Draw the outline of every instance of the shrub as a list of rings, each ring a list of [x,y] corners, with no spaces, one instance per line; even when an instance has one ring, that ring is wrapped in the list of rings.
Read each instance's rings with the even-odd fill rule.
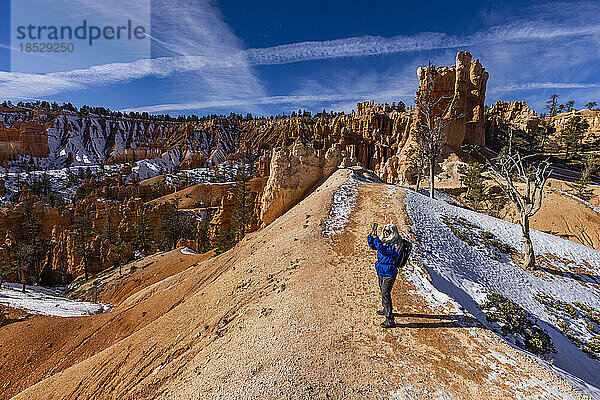
[[[513,336],[516,345],[529,351],[537,355],[552,353],[556,352],[555,348],[550,337],[546,331],[539,327],[534,317],[517,304],[499,294],[489,294],[485,303],[479,307],[486,315],[488,321],[499,324],[503,334]]]
[[[600,313],[595,308],[588,304],[576,301],[572,303],[553,298],[552,296],[542,292],[538,292],[535,297],[545,308],[547,312],[555,317],[558,321],[557,325],[567,338],[591,358],[600,359],[600,336],[595,336],[600,333],[599,325],[600,327]],[[578,321],[580,326],[584,326],[587,332],[583,332],[572,330],[566,320]],[[586,339],[591,335],[592,339]]]

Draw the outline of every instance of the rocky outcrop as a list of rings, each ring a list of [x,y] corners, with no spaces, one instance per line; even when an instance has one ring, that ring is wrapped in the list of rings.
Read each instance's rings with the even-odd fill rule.
[[[428,67],[420,67],[417,71],[420,89],[425,89],[429,83],[426,81],[430,75],[434,81],[432,96],[434,102],[439,101],[438,106],[432,111],[441,115],[449,103],[453,103],[453,120],[446,128],[443,138],[444,147],[442,153],[442,164],[458,155],[462,155],[462,145],[469,144],[480,146],[485,146],[485,98],[486,84],[489,76],[477,58],[473,61],[470,52],[461,52],[457,53],[455,65],[448,67],[436,67],[428,73]],[[376,171],[383,180],[389,182],[399,182],[410,181],[412,173],[409,166],[408,154],[411,147],[416,145],[415,138],[407,133],[398,143],[398,147],[388,157],[384,157],[384,161]],[[409,132],[415,128],[417,123],[422,117],[422,112],[416,107]]]
[[[100,162],[115,163],[129,163],[151,158],[159,158],[170,167],[189,168],[214,165],[229,160],[246,159],[269,152],[275,148],[286,148],[299,141],[314,148],[316,157],[324,157],[328,150],[334,147],[345,152],[349,160],[354,160],[390,182],[403,181],[406,177],[406,153],[411,143],[411,130],[420,111],[400,111],[387,105],[367,101],[357,104],[357,111],[350,114],[320,114],[313,116],[272,117],[251,119],[238,116],[204,118],[198,121],[180,122],[144,121],[121,117],[91,115],[64,111],[56,112],[15,108],[0,110],[0,127],[7,131],[36,136],[28,139],[29,147],[6,151],[7,156],[2,158],[2,137],[0,133],[0,159],[14,166],[26,166],[27,154],[46,155],[36,160],[38,168],[96,164]],[[484,145],[484,101],[488,74],[478,60],[472,60],[469,52],[458,52],[454,66],[436,68],[438,84],[434,95],[448,97],[454,102],[456,111],[461,117],[448,127],[445,138],[448,149],[455,152],[465,143]],[[15,135],[6,133],[8,149],[16,148]],[[422,86],[424,78],[424,67],[416,71]],[[142,176],[142,180],[160,174],[157,167],[152,176]],[[38,143],[46,143],[48,149],[40,147]],[[16,159],[8,153],[17,155]]]
[[[455,118],[445,131],[445,144],[453,150],[458,150],[463,144],[467,143],[480,146],[484,146],[485,112],[485,98],[486,86],[489,75],[485,70],[478,59],[473,60],[470,52],[458,51],[454,66],[444,67],[418,67],[417,74],[419,81],[419,89],[423,90],[432,83],[427,81],[428,77],[434,80],[432,97],[434,102],[440,101],[433,113],[441,114],[449,103],[453,102],[453,117]],[[414,124],[420,119],[420,110],[416,108]]]
[[[508,128],[532,135],[536,135],[538,131],[541,121],[536,112],[528,107],[524,101],[506,102],[502,101],[498,101],[491,105],[488,111],[489,128],[505,130]]]
[[[261,202],[260,221],[264,224],[268,224],[287,211],[304,197],[316,184],[329,176],[338,166],[342,161],[342,155],[336,147],[329,148],[324,157],[318,157],[316,152],[311,148],[304,145],[300,142],[296,142],[290,150],[283,148],[273,150],[270,165],[270,174],[265,187]]]
[[[588,123],[589,126],[585,138],[588,139],[596,138],[600,136],[600,110],[595,110],[584,109],[582,110],[576,110],[569,112],[559,114],[549,119],[551,123],[555,128],[559,133],[573,116],[579,116]]]

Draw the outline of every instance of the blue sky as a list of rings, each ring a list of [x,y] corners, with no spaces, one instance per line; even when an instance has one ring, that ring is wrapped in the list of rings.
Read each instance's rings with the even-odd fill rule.
[[[324,109],[350,111],[358,101],[390,102],[401,100],[411,105],[417,82],[415,69],[432,58],[439,65],[453,64],[457,50],[469,50],[490,73],[485,104],[501,100],[524,100],[537,111],[542,111],[546,99],[553,93],[559,94],[561,101],[573,100],[580,109],[589,101],[600,101],[600,6],[597,2],[447,1],[345,1],[295,1],[172,0],[168,2],[153,0],[130,0],[127,4],[151,5],[151,23],[148,38],[151,42],[150,58],[139,58],[136,53],[121,53],[112,61],[107,50],[108,62],[72,67],[64,66],[54,72],[41,74],[10,71],[10,58],[19,48],[11,48],[10,33],[15,27],[0,23],[0,98],[15,101],[22,99],[40,99],[121,109],[173,114],[202,114],[238,112],[268,115],[302,108],[318,111]],[[107,5],[106,1],[70,0],[69,11],[95,4],[93,15],[133,19],[140,17]],[[3,0],[0,6],[0,18],[10,22],[10,6]],[[44,15],[45,7],[36,7],[37,12]]]

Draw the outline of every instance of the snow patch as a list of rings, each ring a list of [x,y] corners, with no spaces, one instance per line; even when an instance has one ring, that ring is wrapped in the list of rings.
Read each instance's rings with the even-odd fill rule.
[[[595,212],[600,213],[600,208],[594,205],[589,202],[578,197],[573,194],[556,188],[551,187],[549,188],[564,195],[571,197],[580,202],[584,204]]]
[[[61,296],[65,293],[65,288],[47,288],[39,286],[27,286],[24,294],[21,289],[22,285],[15,283],[4,283],[0,288],[0,303],[12,308],[24,310],[32,314],[37,314],[61,317],[68,317],[87,316],[110,311],[112,307],[106,304],[72,300]]]
[[[582,302],[600,310],[600,285],[581,282],[569,275],[552,274],[548,273],[532,274],[515,264],[511,257],[504,255],[497,257],[479,246],[471,245],[457,237],[444,221],[464,221],[475,236],[476,232],[489,232],[501,246],[507,245],[522,252],[521,231],[518,225],[448,204],[408,191],[405,198],[406,210],[413,223],[412,229],[418,239],[413,242],[412,262],[423,267],[422,275],[429,275],[433,287],[456,301],[484,324],[491,328],[479,306],[484,302],[488,293],[498,293],[518,304],[538,319],[540,327],[548,332],[558,352],[553,356],[553,367],[539,359],[542,364],[556,371],[562,370],[566,379],[583,393],[595,398],[600,398],[600,370],[598,361],[588,357],[567,338],[558,328],[557,321],[535,297],[539,291],[566,302]],[[600,252],[585,246],[541,232],[532,230],[531,235],[536,255],[556,259],[569,260],[568,269],[580,268],[591,275],[600,275]],[[408,273],[420,293],[430,290],[428,280],[412,271]],[[434,293],[423,296],[435,306],[439,306],[445,299]]]
[[[181,253],[187,255],[197,255],[198,253],[191,249],[187,247],[184,247],[180,249]]]
[[[323,235],[334,236],[343,233],[348,222],[350,213],[352,212],[356,204],[357,188],[362,183],[352,176],[351,176],[346,183],[340,186],[334,194],[333,198],[332,207],[328,217],[324,224]]]

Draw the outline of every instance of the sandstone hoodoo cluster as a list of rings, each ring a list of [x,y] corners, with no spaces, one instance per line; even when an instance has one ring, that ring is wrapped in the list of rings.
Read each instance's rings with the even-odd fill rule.
[[[177,203],[177,211],[195,215],[199,229],[204,223],[210,245],[216,248],[223,236],[235,223],[236,183],[212,184],[218,177],[217,165],[251,164],[254,177],[250,182],[244,209],[247,213],[244,230],[251,231],[268,224],[291,208],[339,167],[360,164],[372,170],[383,180],[390,183],[405,182],[412,178],[406,153],[414,142],[413,133],[421,111],[368,101],[357,104],[357,109],[351,113],[294,114],[288,117],[251,118],[233,114],[228,117],[210,117],[189,121],[144,121],[125,115],[100,115],[45,106],[29,108],[8,105],[0,110],[0,162],[12,175],[5,174],[2,180],[6,198],[18,202],[30,198],[34,202],[33,210],[42,221],[41,235],[51,244],[38,275],[44,281],[53,283],[71,279],[83,273],[82,254],[89,251],[97,256],[87,261],[86,269],[92,274],[114,265],[123,255],[129,259],[133,254],[134,225],[143,213],[154,233],[170,205]],[[488,75],[478,60],[472,60],[469,52],[458,52],[454,66],[436,68],[436,89],[432,96],[450,98],[460,116],[448,128],[444,136],[444,159],[462,155],[461,146],[466,143],[482,146],[485,142],[484,123],[485,89]],[[66,170],[81,174],[81,170],[89,167],[102,166],[82,177],[76,192],[77,202],[63,207],[45,205],[32,189],[32,180],[15,171]],[[5,261],[14,256],[12,242],[25,240],[25,233],[14,227],[26,225],[22,205],[6,205],[0,228],[0,236],[7,239],[2,253]],[[76,249],[73,223],[81,215],[89,216],[93,232],[85,251]],[[108,220],[119,240],[107,242],[102,235]],[[210,178],[197,180],[197,175],[187,173],[205,168],[217,171]],[[178,243],[199,251],[199,244],[186,238]],[[185,184],[171,182],[173,174],[185,178]],[[420,86],[424,85],[424,68],[417,71]],[[158,243],[162,235],[152,233],[151,242]],[[111,173],[102,172],[105,167],[114,166]],[[153,244],[146,250],[153,252],[159,247]]]

